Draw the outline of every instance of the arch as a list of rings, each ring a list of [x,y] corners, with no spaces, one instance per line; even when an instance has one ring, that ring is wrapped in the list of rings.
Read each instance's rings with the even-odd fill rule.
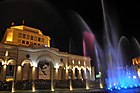
[[[83,68],[81,68],[81,75],[82,79],[85,79],[85,72]]]
[[[36,60],[36,61],[38,65],[39,61],[43,60],[47,60],[48,62],[54,66],[54,60],[51,56],[47,54],[48,55],[40,55]]]
[[[14,59],[10,59],[7,61],[7,65],[16,65],[16,61]]]
[[[11,58],[7,60],[6,74],[6,81],[13,81],[14,75],[14,71],[16,70],[14,70],[16,67],[16,61],[13,59]]]
[[[46,55],[41,55],[37,58],[36,63],[37,61],[38,73],[38,78],[41,79],[51,79],[51,74],[53,70],[54,66],[54,62],[53,58],[49,55],[48,54]]]
[[[78,78],[79,72],[78,68],[75,68],[75,76],[77,80]]]
[[[5,64],[4,60],[0,58],[0,62],[2,63],[3,66]]]
[[[28,80],[32,79],[32,68],[31,68],[33,65],[32,61],[30,59],[26,59],[24,60],[23,60],[21,64],[22,68],[22,73],[25,73],[23,74],[22,75],[22,79],[24,80]]]
[[[90,76],[90,71],[87,67],[86,69],[86,78],[89,78]]]
[[[61,62],[58,64],[60,65],[58,66],[63,68],[64,67],[64,63],[62,62]]]
[[[21,66],[22,66],[27,63],[30,63],[31,68],[33,65],[32,61],[30,59],[26,59],[22,61]]]
[[[47,71],[51,74],[48,75],[48,73],[46,74],[51,77],[45,78],[46,79],[52,80],[51,81],[51,85],[50,83],[51,89],[53,92],[54,90],[54,62],[53,58],[49,55],[48,54],[46,55],[42,55],[38,57],[36,61],[38,65],[38,79],[39,77],[39,69],[40,71],[39,63],[41,62],[49,64],[49,69],[47,64],[47,66],[45,65],[44,64],[43,68],[46,68],[50,70],[51,71]],[[46,77],[47,77],[47,76],[46,75]]]

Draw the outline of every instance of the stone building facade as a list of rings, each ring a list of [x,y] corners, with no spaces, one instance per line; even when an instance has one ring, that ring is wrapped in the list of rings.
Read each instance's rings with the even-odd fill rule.
[[[72,54],[68,54],[67,52],[60,52],[59,49],[53,48],[50,47],[50,37],[48,36],[43,35],[40,30],[33,28],[25,26],[13,26],[15,27],[8,28],[1,43],[0,44],[0,81],[14,81],[29,80],[33,80],[46,79],[51,80],[51,86],[53,86],[53,80],[59,80],[78,79],[91,79],[91,75],[92,77],[93,75],[91,72],[91,67],[90,62],[91,58]],[[31,37],[31,36],[33,36],[33,41]],[[36,39],[34,38],[37,37]],[[40,38],[39,40],[37,39]]]

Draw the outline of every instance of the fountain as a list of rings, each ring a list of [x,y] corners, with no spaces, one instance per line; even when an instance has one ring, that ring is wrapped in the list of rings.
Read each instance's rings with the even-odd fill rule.
[[[111,18],[108,17],[106,13],[104,4],[103,0],[101,0],[103,13],[104,25],[105,29],[103,39],[104,37],[104,47],[101,48],[101,47],[96,40],[94,35],[87,25],[85,23],[82,19],[81,21],[85,31],[84,30],[82,34],[83,36],[83,50],[84,56],[89,56],[89,55],[93,58],[95,63],[96,63],[98,71],[100,75],[100,79],[99,80],[100,84],[100,88],[106,88],[109,90],[118,90],[131,88],[138,87],[140,86],[140,80],[136,66],[132,65],[132,58],[140,56],[138,52],[137,55],[133,56],[132,55],[130,50],[134,50],[131,43],[133,43],[133,47],[139,51],[140,51],[140,45],[139,45],[137,40],[133,38],[132,41],[130,41],[124,36],[119,37],[117,33],[118,29],[117,31],[116,25],[114,25],[114,22],[112,22]]]
[[[135,67],[131,65],[131,60],[130,54],[127,54],[127,56],[124,52],[125,48],[125,45],[127,45],[126,48],[129,47],[129,42],[126,37],[122,36],[119,41],[116,31],[115,33],[116,27],[115,29],[110,20],[111,19],[106,19],[109,17],[105,15],[107,14],[106,13],[103,0],[101,0],[102,4],[103,14],[104,19],[105,33],[105,64],[107,64],[107,70],[106,74],[107,74],[106,82],[106,86],[108,89],[109,90],[117,89],[119,90],[123,88],[125,89],[140,86],[140,80],[139,78]],[[129,49],[125,50],[128,51],[129,51]],[[121,46],[124,45],[123,47]]]
[[[132,44],[133,42],[133,47],[136,47],[137,50],[140,50],[140,46],[137,41],[136,39],[132,39],[132,41],[130,41],[124,36],[119,37],[117,33],[119,27],[116,27],[116,23],[112,22],[112,20],[106,13],[103,0],[101,0],[102,4],[103,13],[104,25],[105,28],[103,37],[104,41],[102,45],[99,44],[98,41],[93,33],[86,23],[84,21],[77,13],[73,12],[72,13],[72,19],[77,21],[72,24],[76,25],[77,29],[82,32],[83,51],[83,55],[85,56],[89,56],[92,58],[92,62],[91,64],[95,66],[96,70],[97,73],[98,71],[99,81],[99,87],[101,88],[105,88],[109,90],[116,90],[127,89],[131,88],[138,87],[140,86],[140,79],[139,79],[137,71],[136,66],[132,65],[132,59],[136,57],[140,56],[140,54],[133,57],[130,50],[133,50],[131,42]],[[96,79],[92,79],[93,81]],[[78,27],[77,25],[78,23]]]

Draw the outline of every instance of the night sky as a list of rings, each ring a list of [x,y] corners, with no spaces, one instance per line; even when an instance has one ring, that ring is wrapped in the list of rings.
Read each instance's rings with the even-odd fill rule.
[[[73,11],[77,12],[83,19],[87,24],[95,35],[96,39],[101,43],[103,43],[103,28],[104,30],[103,21],[103,16],[101,2],[100,0],[2,0],[4,1],[0,1],[0,30],[1,32],[0,37],[1,39],[3,35],[6,28],[10,27],[12,22],[14,22],[16,26],[17,25],[22,25],[22,21],[23,19],[25,21],[25,25],[37,28],[43,31],[44,34],[50,36],[52,40],[51,41],[51,46],[54,47],[58,48],[62,51],[83,55],[82,48],[81,32],[76,29],[74,24],[76,20],[71,20],[73,19],[71,13]],[[106,9],[108,14],[113,20],[114,24],[118,25],[120,35],[124,35],[129,39],[134,36],[139,42],[140,40],[140,36],[139,38],[140,32],[140,16],[139,11],[140,7],[138,1],[139,0],[104,0],[105,2]]]

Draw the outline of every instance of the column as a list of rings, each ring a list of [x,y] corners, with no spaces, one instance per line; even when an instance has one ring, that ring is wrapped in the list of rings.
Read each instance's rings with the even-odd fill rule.
[[[91,67],[89,67],[89,72],[90,76],[89,74],[89,79],[93,78],[91,76]]]
[[[52,63],[51,66],[51,91],[54,91],[54,68]]]
[[[86,83],[86,89],[89,89],[89,79],[86,72],[86,68],[85,67],[85,71]]]
[[[36,70],[36,79],[39,79],[39,67],[37,67]]]
[[[72,69],[73,74],[72,75],[72,79],[75,79],[75,68]]]
[[[58,80],[58,68],[55,68],[55,79]]]
[[[33,65],[32,68],[32,79],[34,80],[36,77],[36,72],[35,74],[36,70],[36,69]]]
[[[82,78],[81,73],[81,68],[77,69],[79,70],[78,75],[78,79],[81,79]]]
[[[22,80],[22,66],[18,65],[20,66],[17,66],[17,72],[15,72],[16,74],[16,81],[21,80]]]
[[[1,80],[4,81],[5,81],[6,77],[6,69],[7,67],[5,63],[2,67],[2,72],[1,77],[2,75]]]
[[[35,78],[36,74],[35,76],[36,72],[35,74],[36,69],[33,65],[32,68],[32,81],[33,79],[32,86],[32,92],[35,92],[35,83],[34,82]]]
[[[12,92],[15,92],[15,87],[16,75],[17,69],[17,65],[14,65],[14,72],[13,77],[12,88]]]
[[[95,80],[95,76],[94,67],[91,67],[91,79],[94,80]]]
[[[66,79],[70,78],[68,76],[68,71],[67,67],[65,71],[66,73]]]
[[[59,80],[61,80],[62,72],[61,74],[62,70],[61,68],[62,67],[58,68],[58,76],[57,76]]]

